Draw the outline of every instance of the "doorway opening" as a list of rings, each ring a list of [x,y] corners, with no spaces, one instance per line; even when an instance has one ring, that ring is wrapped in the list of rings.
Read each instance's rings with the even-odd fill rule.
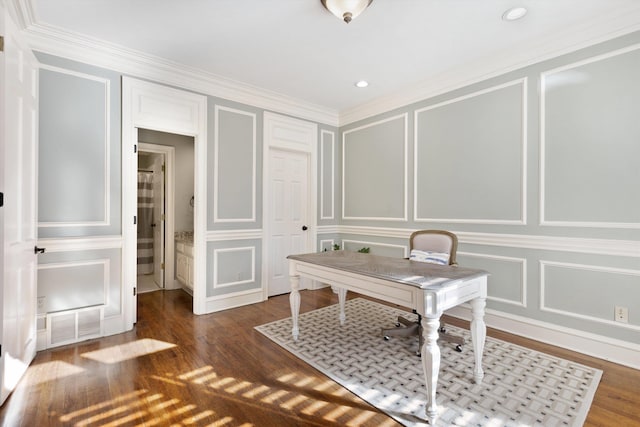
[[[165,288],[166,230],[166,214],[167,210],[166,185],[166,154],[161,150],[145,151],[140,147],[138,158],[138,197],[137,216],[138,220],[137,229],[137,285],[138,293],[149,292]]]
[[[185,251],[190,255],[188,266],[193,270],[194,190],[194,150],[195,146],[193,137],[139,128],[138,133],[138,171],[137,278],[137,292],[141,293],[159,290],[183,289],[192,295],[193,283],[193,271],[189,277],[183,257]]]

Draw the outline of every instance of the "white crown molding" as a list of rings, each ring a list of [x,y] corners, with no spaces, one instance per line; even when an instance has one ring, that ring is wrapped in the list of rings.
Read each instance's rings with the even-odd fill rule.
[[[532,65],[556,57],[640,30],[638,19],[639,7],[637,13],[622,13],[612,10],[609,17],[604,18],[600,17],[592,21],[586,21],[580,24],[566,29],[563,37],[556,34],[552,37],[541,38],[527,45],[519,45],[510,50],[506,50],[466,63],[430,77],[422,83],[408,87],[389,96],[380,97],[352,108],[340,111],[339,116],[339,127],[421,101]]]
[[[338,125],[338,115],[337,111],[234,80],[223,77],[158,57],[49,25],[32,23],[23,30],[30,46],[33,50],[100,67],[119,72],[127,75],[181,88],[273,111],[296,116],[300,118],[334,126]]]

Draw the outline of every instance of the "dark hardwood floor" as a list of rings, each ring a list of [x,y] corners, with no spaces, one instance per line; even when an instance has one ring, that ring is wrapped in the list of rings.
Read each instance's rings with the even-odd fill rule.
[[[290,316],[288,295],[273,297],[266,302],[203,316],[194,316],[191,312],[191,297],[180,290],[155,292],[138,295],[138,323],[132,332],[40,352],[15,391],[0,409],[0,421],[6,426],[153,426],[158,425],[199,426],[394,426],[398,424],[254,330],[254,326]],[[602,369],[604,373],[585,426],[640,426],[640,371],[490,329],[489,335]],[[337,298],[328,288],[317,291],[303,291],[301,313],[338,302]],[[465,327],[466,322],[448,318],[449,323]]]

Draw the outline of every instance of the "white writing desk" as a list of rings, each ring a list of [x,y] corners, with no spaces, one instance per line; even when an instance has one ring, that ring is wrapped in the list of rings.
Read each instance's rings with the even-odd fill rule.
[[[471,333],[475,360],[474,379],[478,384],[483,379],[482,355],[486,333],[484,314],[487,291],[487,271],[453,266],[444,266],[408,260],[347,251],[333,251],[289,256],[291,288],[290,301],[293,324],[292,333],[295,341],[299,335],[298,321],[300,304],[299,282],[300,275],[338,288],[341,325],[346,321],[344,309],[347,289],[412,309],[422,316],[424,344],[420,351],[425,375],[427,395],[426,415],[430,423],[434,424],[437,414],[436,391],[440,362],[440,350],[437,343],[440,320],[443,311],[465,302],[470,302],[472,310]]]

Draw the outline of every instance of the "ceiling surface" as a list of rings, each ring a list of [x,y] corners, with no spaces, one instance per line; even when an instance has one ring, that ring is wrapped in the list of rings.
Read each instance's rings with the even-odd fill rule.
[[[35,23],[148,54],[209,73],[340,112],[443,77],[457,70],[476,68],[478,73],[491,74],[493,68],[517,67],[549,55],[558,54],[635,30],[640,28],[640,0],[374,0],[370,7],[351,23],[346,24],[325,10],[319,0],[27,0],[32,2]],[[528,7],[528,14],[522,20],[507,22],[500,18],[507,8],[522,5]],[[363,78],[371,84],[365,89],[356,88],[354,83]]]

